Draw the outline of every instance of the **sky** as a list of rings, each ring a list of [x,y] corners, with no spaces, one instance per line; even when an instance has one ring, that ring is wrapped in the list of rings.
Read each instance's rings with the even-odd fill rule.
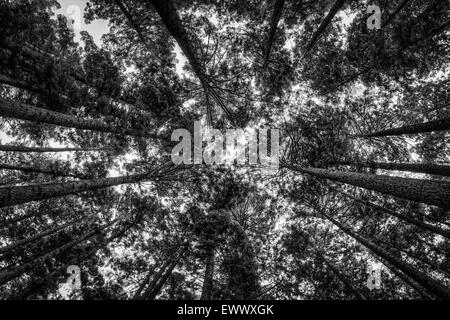
[[[59,0],[61,8],[55,11],[56,14],[61,14],[75,21],[74,23],[75,41],[80,42],[80,31],[87,31],[91,35],[98,46],[101,46],[101,36],[108,33],[110,29],[108,25],[108,21],[99,19],[93,21],[89,24],[86,24],[83,17],[84,11],[88,0]],[[175,52],[178,62],[176,66],[176,70],[180,75],[184,74],[183,67],[187,61],[187,60],[182,53],[180,48],[176,44]],[[111,5],[115,5],[112,2]]]
[[[89,24],[86,24],[83,17],[86,4],[89,0],[59,0],[60,6],[61,4],[61,9],[55,10],[55,14],[61,14],[75,21],[74,24],[75,39],[78,43],[80,40],[80,31],[86,31],[90,33],[93,37],[97,45],[101,45],[101,39],[100,41],[102,35],[109,32],[108,21],[99,19],[94,21]]]

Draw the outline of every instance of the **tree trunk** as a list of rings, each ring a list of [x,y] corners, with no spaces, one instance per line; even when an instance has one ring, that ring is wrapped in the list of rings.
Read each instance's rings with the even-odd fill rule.
[[[182,256],[180,253],[179,256],[175,259],[173,261],[167,269],[162,277],[158,282],[156,285],[148,295],[146,300],[154,300],[156,297],[160,292],[167,280],[170,276],[172,274],[173,270],[180,261]]]
[[[304,55],[306,55],[314,45],[331,22],[334,17],[337,13],[343,6],[346,0],[337,0],[332,7],[318,28],[314,33],[311,38],[311,39],[306,46]]]
[[[81,237],[71,241],[45,254],[35,258],[28,262],[0,273],[0,286],[16,278],[22,274],[32,269],[36,264],[42,264],[49,259],[51,259],[58,255],[59,255],[81,243],[99,234],[97,230],[89,233]],[[103,230],[115,223],[119,219],[116,219],[104,225],[101,229]]]
[[[54,283],[47,280],[53,278],[61,274],[61,270],[66,270],[68,266],[74,264],[78,264],[88,257],[104,247],[92,247],[87,250],[83,251],[76,257],[76,261],[68,263],[58,270],[52,272],[42,278],[32,279],[29,284],[25,289],[21,290],[19,295],[11,298],[17,300],[25,300],[36,291],[35,286],[35,281],[39,281],[40,286],[49,287]],[[114,232],[107,238],[104,241],[105,246],[113,240],[120,237],[129,229],[133,227],[133,224],[124,228],[121,228],[118,232]]]
[[[2,163],[0,163],[0,170],[12,170],[33,173],[38,173],[47,174],[55,176],[65,177],[69,177],[81,179],[86,179],[86,177],[78,174],[72,173],[71,173],[67,170],[56,167],[52,168],[46,168],[26,166],[13,165]]]
[[[57,233],[62,230],[66,229],[67,227],[72,226],[76,224],[82,220],[83,219],[79,219],[75,221],[74,221],[49,229],[37,234],[36,235],[16,242],[6,246],[0,248],[0,254],[3,254],[7,252],[15,249],[19,247],[35,241],[43,238],[49,235],[51,235]]]
[[[431,132],[438,131],[443,131],[450,130],[450,117],[448,118],[440,119],[432,121],[421,123],[414,124],[410,125],[406,125],[401,127],[384,130],[368,134],[361,135],[357,136],[363,138],[379,137],[394,136],[398,136],[408,134],[415,134]]]
[[[335,162],[330,164],[348,165],[378,169],[391,170],[413,172],[424,173],[432,175],[450,176],[450,166],[445,165],[429,164],[423,164],[401,163],[397,163],[375,162],[357,162],[344,161],[340,162]]]
[[[275,41],[278,24],[282,14],[285,3],[285,0],[276,0],[270,22],[270,27],[269,32],[268,39],[264,55],[263,64],[263,69],[266,69],[270,55],[271,50]]]
[[[72,194],[76,194],[81,192],[125,184],[135,183],[149,178],[147,174],[139,174],[120,177],[107,178],[87,180],[75,181],[60,183],[54,183],[40,184],[28,186],[19,186],[0,188],[0,208],[21,204],[33,201],[43,200]]]
[[[434,294],[444,299],[450,299],[450,288],[444,286],[438,281],[430,277],[425,273],[404,262],[374,243],[361,236],[349,228],[343,225],[334,219],[324,213],[323,216],[335,225],[345,233],[366,247],[376,255],[384,259],[404,273],[415,281]]]
[[[387,241],[379,239],[376,240],[381,243],[382,243],[381,247],[382,246],[384,245],[387,249],[388,250],[394,250],[398,252],[400,252],[406,255],[411,259],[416,260],[430,268],[434,270],[433,271],[441,273],[447,277],[448,278],[450,278],[450,274],[445,271],[446,270],[441,270],[438,264],[432,261],[427,257],[421,256],[422,255],[407,250],[402,248],[400,248]]]
[[[202,289],[201,300],[212,300],[213,279],[214,273],[214,258],[215,254],[214,249],[211,249],[207,254],[205,270],[203,285]]]
[[[22,103],[5,100],[0,97],[0,116],[13,118],[23,120],[34,121],[38,122],[83,130],[89,130],[109,133],[120,134],[148,138],[161,139],[160,136],[152,134],[147,134],[126,128],[115,127],[107,124],[100,120],[92,119],[84,119],[45,109],[32,106]]]
[[[144,45],[149,49],[149,47],[144,37],[141,29],[139,25],[137,24],[136,23],[128,10],[122,2],[123,1],[117,0],[113,0],[120,9],[127,19],[130,24],[136,32],[137,33],[139,38]]]
[[[320,257],[325,264],[332,272],[347,288],[357,299],[362,300],[367,300],[367,298],[356,289],[352,286],[351,282],[343,275],[341,273],[337,268],[327,261],[323,255],[319,254]]]
[[[199,61],[196,55],[194,50],[191,45],[192,42],[183,26],[179,16],[173,4],[172,0],[150,0],[150,1],[165,25],[169,32],[175,39],[181,49],[189,62],[194,72],[199,79],[203,83],[206,79],[205,69]]]
[[[156,264],[149,269],[149,270],[146,276],[139,286],[138,290],[134,294],[132,299],[135,300],[139,299],[142,293],[142,292],[149,282],[151,278],[154,273],[156,268]]]
[[[384,259],[380,259],[383,264],[395,275],[414,290],[415,291],[424,299],[429,300],[433,298],[429,295],[429,294],[424,291],[424,289],[415,282]]]
[[[410,0],[403,0],[400,4],[396,9],[396,10],[389,15],[388,19],[385,20],[382,24],[382,28],[383,28],[389,24],[403,8],[407,5]]]
[[[396,211],[385,208],[376,204],[371,203],[371,202],[360,199],[344,192],[340,192],[340,193],[358,202],[384,212],[388,214],[396,217],[401,220],[408,222],[418,227],[431,232],[441,235],[446,238],[450,240],[450,230],[445,230],[437,226],[431,225],[429,224],[408,216],[404,214],[396,212]]]
[[[36,93],[42,93],[45,91],[44,90],[28,83],[24,81],[13,79],[5,75],[1,74],[0,75],[0,83],[3,84],[11,86],[17,88],[25,90]]]
[[[0,151],[13,152],[22,152],[27,153],[34,152],[38,153],[55,152],[61,152],[84,151],[98,151],[111,150],[111,148],[69,148],[71,147],[65,148],[58,148],[36,147],[29,147],[14,145],[0,145]]]
[[[179,16],[175,8],[172,0],[150,0],[150,1],[160,17],[162,21],[183,52],[197,77],[202,85],[205,95],[211,94],[232,124],[234,125],[234,119],[231,112],[221,98],[211,86],[204,66],[199,60],[194,49],[191,45],[194,41],[201,45],[200,41],[196,39],[190,39],[187,32],[183,26]],[[212,114],[209,110],[206,114]]]
[[[305,168],[289,165],[284,166],[291,170],[313,175],[317,177],[348,184],[356,186],[413,201],[420,202],[441,207],[446,209],[450,209],[450,183],[441,181],[418,179],[396,177],[350,172],[336,171],[332,171],[324,169],[314,168]]]
[[[155,291],[155,289],[160,281],[164,276],[165,275],[165,271],[172,265],[174,261],[177,261],[177,254],[175,254],[165,261],[158,271],[153,277],[152,281],[150,282],[142,295],[138,296],[136,296],[136,294],[134,299],[140,300],[144,300],[148,299],[151,294]],[[141,286],[145,287],[144,282]]]

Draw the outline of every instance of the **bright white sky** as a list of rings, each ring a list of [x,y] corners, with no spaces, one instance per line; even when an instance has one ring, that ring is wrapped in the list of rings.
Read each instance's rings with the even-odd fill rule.
[[[100,38],[104,34],[109,32],[108,21],[106,20],[96,20],[89,24],[85,24],[83,16],[84,14],[84,10],[86,6],[87,0],[58,0],[62,8],[55,11],[56,14],[61,14],[75,21],[74,24],[75,37],[76,41],[80,41],[80,31],[88,31],[93,37],[95,42],[99,45],[101,44]]]
[[[108,33],[110,29],[107,20],[95,20],[89,24],[86,24],[83,17],[86,4],[89,0],[59,0],[60,6],[61,4],[61,9],[55,10],[55,14],[61,14],[75,21],[74,23],[75,41],[80,42],[80,31],[87,31],[93,38],[95,42],[98,46],[101,46],[101,39],[102,35]],[[178,62],[176,66],[176,69],[179,74],[184,74],[183,67],[187,61],[181,52],[181,50],[177,44],[175,51],[177,58]],[[111,5],[115,5],[112,2]]]

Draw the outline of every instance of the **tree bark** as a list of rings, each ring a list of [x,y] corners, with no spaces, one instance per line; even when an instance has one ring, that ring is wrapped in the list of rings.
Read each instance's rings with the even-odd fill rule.
[[[282,15],[283,9],[285,4],[285,0],[276,0],[270,22],[270,26],[267,43],[264,55],[263,64],[263,69],[266,69],[267,65],[270,55],[271,50],[275,41],[278,24],[280,19]]]
[[[42,286],[47,287],[51,286],[54,282],[47,280],[53,278],[61,273],[61,270],[66,270],[69,265],[74,264],[78,264],[88,257],[92,255],[96,252],[104,247],[104,246],[92,247],[87,250],[82,251],[79,255],[76,256],[76,260],[74,262],[66,263],[63,267],[58,270],[52,272],[42,278],[32,279],[26,288],[20,291],[20,294],[11,298],[17,300],[24,300],[34,293],[35,293],[35,281],[39,282]],[[114,232],[108,237],[104,241],[105,246],[115,239],[123,236],[125,232],[132,228],[135,225],[131,224],[123,228],[120,228],[118,231]]]
[[[358,135],[357,137],[366,138],[378,137],[397,136],[409,134],[415,134],[431,132],[440,131],[445,131],[450,130],[450,117],[448,118],[440,119],[432,121],[421,123],[414,124],[410,125],[406,125],[401,127],[389,129],[367,134],[362,135]]]
[[[289,169],[295,171],[312,175],[317,177],[352,185],[413,201],[420,202],[441,207],[446,209],[450,209],[450,183],[442,181],[417,179],[368,174],[361,173],[337,171],[315,168],[305,168],[289,165],[283,165]]]
[[[342,161],[336,162],[330,164],[347,165],[351,165],[376,169],[392,170],[423,173],[434,175],[450,176],[450,166],[445,165],[429,164],[424,164],[416,163],[418,164],[408,163],[398,163],[376,162],[359,162]]]
[[[340,191],[340,193],[358,202],[384,212],[388,214],[396,217],[401,220],[408,222],[418,227],[431,232],[441,235],[446,238],[450,240],[450,230],[445,230],[437,226],[431,225],[429,224],[408,216],[404,214],[396,212],[396,211],[388,209],[373,203],[358,198],[344,192]]]
[[[172,0],[150,0],[151,3],[169,32],[176,41],[186,57],[194,72],[201,84],[206,95],[210,94],[216,101],[232,124],[234,125],[234,120],[231,112],[209,83],[209,80],[204,66],[200,62],[196,54],[194,49],[191,45],[194,39],[190,39],[187,32],[183,26],[180,18],[175,8]],[[209,110],[207,114],[211,113]],[[196,41],[200,44],[200,41]]]
[[[389,15],[388,19],[387,19],[382,23],[382,27],[384,27],[388,25],[396,16],[408,3],[411,0],[403,0],[400,4],[396,9],[396,10]]]
[[[304,55],[306,55],[314,45],[331,22],[334,17],[337,13],[343,6],[346,0],[337,0],[332,7],[318,28],[314,33],[310,40],[306,46]]]
[[[156,264],[152,266],[147,273],[146,277],[144,279],[139,286],[138,290],[134,294],[132,299],[135,300],[139,299],[143,291],[149,282],[151,278],[154,273],[156,268]]]
[[[22,274],[32,269],[35,265],[44,263],[46,261],[53,258],[58,255],[59,255],[81,243],[97,235],[98,235],[98,231],[92,231],[85,235],[69,242],[64,245],[57,248],[45,254],[35,258],[28,262],[14,268],[9,269],[4,271],[0,274],[0,286],[16,278]],[[103,230],[115,223],[118,220],[116,219],[104,225],[101,229]]]
[[[155,290],[157,287],[160,281],[164,276],[165,275],[165,271],[170,268],[174,261],[179,261],[177,257],[177,253],[174,254],[176,255],[173,255],[168,259],[165,261],[156,274],[155,274],[142,295],[138,296],[136,296],[136,294],[134,299],[141,300],[145,300],[149,298]],[[145,287],[144,282],[141,286]],[[178,257],[181,257],[181,253],[180,256]]]
[[[11,152],[20,152],[27,153],[34,152],[38,153],[57,152],[61,152],[84,151],[100,151],[111,150],[111,148],[73,148],[69,147],[65,148],[59,148],[37,147],[30,147],[15,145],[0,145],[0,151]]]
[[[211,249],[207,254],[205,270],[203,285],[202,289],[201,300],[212,300],[213,279],[214,273],[214,258],[215,254],[214,249]]]
[[[158,135],[142,133],[128,128],[115,127],[107,124],[100,120],[92,119],[84,119],[45,109],[28,105],[23,103],[10,101],[0,98],[0,116],[13,118],[23,120],[34,121],[38,122],[83,130],[89,130],[103,132],[107,133],[122,134],[133,136],[148,138],[161,139]]]
[[[28,186],[19,186],[0,188],[0,208],[21,204],[33,201],[43,200],[72,194],[76,194],[81,192],[125,184],[135,183],[150,178],[147,174],[139,174],[120,177],[107,178],[56,183],[40,184]]]
[[[138,35],[139,38],[144,45],[148,48],[150,48],[149,47],[143,35],[142,31],[140,27],[134,20],[129,11],[122,2],[121,0],[113,0],[120,9],[127,19],[128,21],[131,25]]]
[[[39,173],[53,175],[53,176],[68,177],[83,179],[87,178],[86,177],[73,173],[71,173],[67,170],[62,169],[57,167],[51,168],[44,168],[38,167],[13,165],[2,163],[0,163],[0,170],[12,170],[33,173]]]
[[[318,254],[324,263],[332,272],[349,290],[357,299],[362,300],[367,300],[367,298],[356,289],[352,286],[351,282],[343,275],[341,273],[338,269],[325,259],[325,258],[322,254]]]
[[[76,224],[82,220],[80,219],[49,229],[37,234],[34,236],[21,240],[18,241],[6,246],[0,248],[0,254],[3,254],[7,252],[15,249],[19,247],[35,241],[43,238],[49,235],[51,235],[57,233],[62,230],[66,229],[67,227],[72,226]]]
[[[152,290],[147,296],[147,300],[154,300],[156,297],[160,292],[167,280],[170,276],[172,274],[173,270],[180,261],[181,259],[181,254],[179,254],[179,256],[175,259],[172,262],[165,272],[161,279],[158,282]]]
[[[414,290],[415,291],[424,299],[429,300],[433,298],[427,293],[426,293],[422,287],[412,280],[407,276],[396,268],[391,264],[384,259],[380,259],[383,264],[395,275]]]
[[[376,255],[384,259],[404,273],[409,277],[437,296],[444,299],[450,299],[450,288],[446,287],[436,280],[430,277],[425,273],[402,261],[393,255],[374,243],[361,236],[349,228],[343,225],[334,219],[324,213],[323,216],[345,233],[366,247]]]

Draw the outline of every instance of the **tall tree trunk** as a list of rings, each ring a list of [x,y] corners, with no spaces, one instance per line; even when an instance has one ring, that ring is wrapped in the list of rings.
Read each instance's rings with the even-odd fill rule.
[[[139,299],[143,291],[149,282],[156,269],[156,264],[152,266],[147,273],[147,274],[140,284],[138,289],[133,296],[133,298],[131,299],[135,300]]]
[[[139,38],[144,45],[149,49],[149,47],[140,27],[134,20],[129,11],[122,2],[121,0],[114,0],[115,3],[120,9],[127,19],[130,24],[136,32],[137,33]]]
[[[336,171],[332,171],[324,169],[314,168],[305,168],[289,165],[284,165],[287,169],[313,175],[317,177],[348,184],[360,187],[405,199],[437,206],[450,210],[450,183],[441,181],[417,179],[368,174],[351,172]]]
[[[376,209],[396,217],[401,220],[408,222],[418,227],[431,232],[441,235],[446,238],[450,239],[450,230],[445,230],[437,226],[431,225],[416,219],[409,216],[383,207],[365,200],[360,199],[344,192],[340,191],[340,193],[356,201],[365,205]]]
[[[28,186],[17,186],[0,188],[0,208],[21,204],[33,201],[48,199],[72,194],[76,194],[81,192],[125,184],[135,183],[150,178],[147,174],[139,174],[120,177],[107,178],[56,183],[40,184]]]
[[[155,290],[155,289],[160,281],[163,277],[165,273],[165,272],[173,263],[173,262],[177,260],[177,253],[174,254],[176,255],[173,255],[163,263],[163,265],[159,268],[158,272],[154,275],[151,281],[148,285],[147,287],[142,294],[143,295],[137,296],[136,297],[136,294],[134,299],[141,300],[146,300]],[[144,285],[143,287],[145,287],[144,282],[142,285]]]
[[[276,38],[276,34],[279,21],[282,15],[283,9],[285,4],[285,0],[276,0],[273,11],[270,21],[270,26],[267,43],[266,46],[263,59],[263,69],[266,69],[270,55],[270,53]]]
[[[334,17],[337,13],[343,6],[346,0],[337,0],[332,7],[318,28],[314,33],[305,48],[305,52],[304,55],[306,55],[314,45],[321,36]]]
[[[404,262],[374,243],[361,236],[349,228],[340,223],[326,214],[321,214],[327,219],[348,235],[366,247],[376,255],[384,259],[404,273],[415,281],[434,294],[444,299],[450,299],[450,288],[446,287],[436,280],[430,277],[425,273]]]
[[[11,86],[17,88],[25,90],[36,93],[42,93],[45,91],[44,90],[34,85],[32,85],[26,82],[21,80],[13,79],[5,75],[1,74],[0,75],[0,84],[3,84]]]
[[[22,274],[32,269],[35,265],[44,263],[44,262],[57,256],[85,241],[94,237],[99,234],[98,230],[87,233],[87,234],[81,237],[73,240],[45,254],[35,258],[28,262],[13,268],[8,269],[0,273],[0,286],[16,278]],[[119,219],[116,219],[102,226],[101,230],[103,230],[115,223]]]
[[[150,2],[153,6],[162,20],[169,32],[176,41],[180,47],[190,64],[194,72],[201,82],[206,81],[205,69],[199,61],[196,55],[194,50],[191,45],[192,41],[189,37],[187,32],[183,26],[179,16],[175,8],[172,0],[150,0]]]
[[[21,240],[18,241],[6,246],[0,248],[0,254],[3,254],[10,251],[27,244],[41,239],[45,237],[56,233],[76,224],[82,220],[83,219],[77,219],[77,220],[49,229],[37,234],[34,236]]]
[[[450,176],[450,166],[445,165],[429,164],[424,164],[402,163],[380,162],[358,162],[342,161],[330,163],[333,164],[344,165],[348,165],[378,169],[390,170],[403,171],[423,173],[434,175]]]
[[[213,248],[207,253],[205,271],[203,285],[202,289],[201,300],[212,300],[213,281],[214,271],[214,259],[215,255],[214,248]]]
[[[205,67],[199,60],[191,44],[195,39],[190,39],[187,32],[183,26],[180,18],[175,8],[172,0],[150,0],[150,1],[154,8],[156,10],[162,21],[183,52],[197,77],[202,85],[205,95],[211,94],[211,95],[222,109],[232,124],[234,124],[234,119],[230,110],[211,86],[207,75]],[[198,39],[197,43],[201,46],[201,42]],[[212,112],[208,110],[207,113],[209,116]]]
[[[410,125],[406,125],[401,127],[389,129],[367,134],[359,135],[357,137],[366,138],[379,137],[394,136],[398,136],[408,134],[415,134],[431,132],[438,131],[443,131],[450,130],[450,116],[449,118],[445,118],[427,122],[423,123],[419,123]]]
[[[400,4],[395,10],[395,11],[390,14],[388,18],[382,24],[382,28],[386,27],[396,16],[408,3],[411,0],[403,0]]]
[[[384,246],[388,250],[394,250],[398,252],[400,252],[406,255],[411,259],[416,260],[437,272],[441,273],[447,277],[448,278],[450,278],[450,274],[445,271],[440,269],[438,264],[432,261],[427,257],[421,255],[402,248],[400,248],[387,241],[379,239],[376,240],[383,245],[380,246]]]
[[[407,276],[387,261],[384,259],[380,259],[383,264],[395,275],[414,290],[415,291],[424,299],[429,300],[433,298],[419,285],[414,281],[412,280]]]
[[[17,145],[0,145],[0,151],[13,152],[18,152],[29,153],[34,152],[38,153],[57,152],[61,152],[84,151],[100,151],[111,150],[111,148],[73,148],[69,147],[65,148],[59,148],[37,147],[29,147]]]
[[[44,168],[36,166],[28,166],[12,165],[4,163],[0,163],[0,170],[12,170],[33,173],[38,173],[47,174],[55,176],[65,177],[69,177],[81,179],[86,179],[86,177],[82,175],[73,173],[71,173],[67,170],[58,167],[50,168],[52,167],[46,168]]]
[[[109,243],[117,238],[122,237],[126,231],[133,227],[132,223],[124,228],[119,228],[121,229],[113,233],[102,242],[103,246],[92,247],[87,250],[83,250],[80,254],[76,256],[76,260],[65,264],[63,267],[46,275],[42,278],[32,279],[25,289],[21,290],[19,295],[12,297],[12,299],[17,300],[24,300],[36,292],[36,281],[41,286],[45,288],[51,286],[54,282],[50,280],[60,275],[62,270],[67,270],[67,266],[75,264],[77,265],[85,259],[94,254],[99,250],[105,247]]]
[[[28,105],[23,103],[10,101],[0,98],[0,116],[13,118],[23,120],[34,121],[43,123],[84,130],[88,130],[111,133],[128,135],[147,138],[162,139],[158,135],[142,133],[132,129],[120,127],[115,127],[107,124],[100,120],[90,119],[84,119],[49,110]]]
[[[173,270],[180,261],[182,256],[180,253],[179,256],[175,259],[172,262],[167,269],[164,274],[152,290],[147,296],[147,300],[154,300],[156,297],[158,295],[170,276],[172,274]]]
[[[322,254],[318,254],[324,263],[332,272],[358,300],[367,300],[367,298],[355,288],[354,288],[349,280],[334,266],[329,262],[327,260]]]

